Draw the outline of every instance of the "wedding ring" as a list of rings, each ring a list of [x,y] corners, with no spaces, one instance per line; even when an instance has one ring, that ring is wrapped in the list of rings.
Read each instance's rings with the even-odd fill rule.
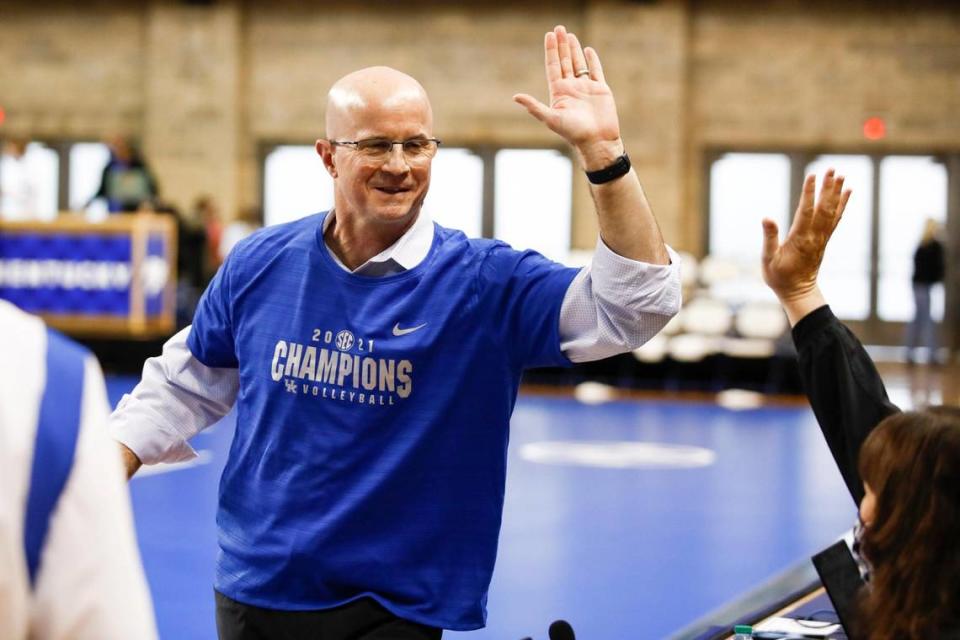
[[[581,68],[576,71],[575,76],[576,77],[578,78],[585,75],[589,75],[591,71],[587,68]]]

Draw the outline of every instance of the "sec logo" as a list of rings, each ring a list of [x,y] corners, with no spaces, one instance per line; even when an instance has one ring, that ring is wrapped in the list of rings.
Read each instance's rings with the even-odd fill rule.
[[[349,331],[343,330],[338,332],[335,339],[335,346],[342,351],[347,351],[351,349],[355,341],[354,335]]]

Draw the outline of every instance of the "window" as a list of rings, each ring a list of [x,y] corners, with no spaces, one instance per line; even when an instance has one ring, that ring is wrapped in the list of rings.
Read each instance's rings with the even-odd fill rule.
[[[913,254],[919,243],[926,220],[932,218],[943,225],[946,221],[947,201],[947,168],[931,157],[913,156],[889,156],[880,162],[880,231],[878,303],[878,315],[882,320],[907,321],[912,319],[914,310],[911,283],[913,272]],[[932,314],[938,320],[943,316],[943,286],[935,286],[932,292]]]
[[[267,155],[264,168],[264,225],[272,225],[288,222],[329,209],[333,204],[333,183],[313,145],[283,145],[276,147]]]
[[[314,147],[310,145],[281,145],[273,148],[267,155],[264,170],[264,223],[269,225],[287,222],[331,208],[334,202],[333,183]],[[483,160],[468,149],[441,147],[432,164],[431,186],[424,204],[424,210],[433,220],[442,225],[463,230],[469,237],[480,237],[482,225]]]
[[[517,249],[535,249],[552,260],[566,262],[570,249],[572,166],[570,158],[555,150],[531,149],[510,149],[497,152],[495,158],[495,196],[494,235]]]
[[[760,262],[762,246],[761,219],[767,217],[777,222],[782,234],[787,233],[790,205],[790,160],[785,154],[728,153],[712,164],[710,176],[709,255],[732,260],[749,269],[754,269]]]
[[[831,167],[835,169],[837,174],[845,176],[844,188],[851,188],[853,192],[840,223],[831,238],[820,270],[819,285],[835,313],[842,319],[864,320],[870,315],[870,268],[873,197],[873,163],[867,155],[824,155],[816,158],[805,167],[805,176],[815,172],[817,178],[816,193],[819,193],[823,175]]]
[[[708,253],[721,270],[729,270],[729,276],[710,282],[711,295],[735,305],[752,301],[775,300],[774,296],[763,283],[759,273],[762,245],[761,220],[766,217],[776,221],[783,235],[788,227],[790,199],[790,161],[787,155],[773,153],[727,153],[716,160],[711,167]]]
[[[28,145],[22,166],[28,168],[31,182],[36,193],[37,210],[41,219],[52,220],[61,211],[86,211],[88,219],[96,220],[108,217],[107,203],[100,199],[88,205],[100,186],[103,170],[110,158],[108,145],[98,142],[62,141],[33,142]],[[0,161],[0,175],[7,173],[0,180],[8,180],[19,168],[10,169],[10,158],[4,156]]]
[[[930,155],[813,154],[796,151],[788,153],[754,153],[726,152],[716,156],[709,170],[708,253],[755,270],[760,255],[759,220],[765,215],[779,221],[782,239],[788,227],[786,211],[793,212],[804,175],[816,174],[818,192],[825,172],[831,167],[846,178],[845,187],[854,191],[842,219],[830,240],[819,275],[819,284],[835,313],[874,343],[896,344],[902,336],[902,328],[887,323],[910,321],[914,314],[912,288],[913,256],[928,218],[940,223],[942,233],[946,225],[948,202],[948,170],[944,160]],[[944,313],[944,286],[932,288],[932,314],[939,321]],[[739,282],[728,283],[735,302],[749,299],[754,292]]]
[[[21,154],[11,153],[12,149],[6,150],[0,157],[0,212],[4,218],[14,220],[33,219],[50,220],[56,217],[58,210],[59,173],[60,171],[57,151],[40,142],[29,142]]]
[[[70,210],[78,211],[86,209],[89,202],[100,186],[103,171],[110,159],[110,152],[108,146],[102,143],[83,142],[71,145],[69,152],[69,183],[68,206]],[[106,212],[106,203],[98,202],[99,206]]]
[[[481,237],[485,228],[493,230],[493,235],[519,249],[531,248],[554,260],[567,261],[570,250],[572,183],[572,163],[567,156],[554,149],[501,149],[495,153],[455,147],[441,147],[432,163],[430,188],[424,203],[424,212],[440,225],[461,230],[469,237]],[[264,161],[264,220],[267,225],[290,221],[329,208],[333,205],[333,183],[312,145],[280,145],[269,150]],[[494,175],[494,194],[485,194],[487,171]]]
[[[430,188],[424,204],[424,210],[434,221],[443,226],[461,230],[469,237],[475,238],[482,236],[483,206],[483,181],[484,163],[482,158],[468,149],[441,147],[432,163]]]

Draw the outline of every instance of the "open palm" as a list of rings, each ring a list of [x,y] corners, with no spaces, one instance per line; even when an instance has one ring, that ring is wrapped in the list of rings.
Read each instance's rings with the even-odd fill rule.
[[[575,34],[566,32],[564,26],[559,26],[544,36],[545,66],[549,95],[549,107],[527,94],[517,94],[513,99],[525,107],[535,117],[575,147],[600,141],[617,141],[620,135],[615,102],[611,91],[604,78],[601,64],[597,53],[590,46],[583,50]]]
[[[817,285],[817,275],[822,262],[826,246],[843,213],[851,192],[843,189],[844,177],[835,177],[834,172],[831,168],[825,175],[819,195],[814,202],[815,175],[807,176],[793,223],[783,244],[779,244],[777,224],[769,219],[763,219],[764,239],[762,263],[764,281],[783,301],[800,297],[814,290]]]

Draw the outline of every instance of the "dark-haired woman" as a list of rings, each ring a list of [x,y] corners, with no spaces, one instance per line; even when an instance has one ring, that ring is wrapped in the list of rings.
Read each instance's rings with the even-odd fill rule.
[[[960,639],[960,409],[941,407],[903,414],[889,401],[880,376],[856,337],[832,314],[816,283],[826,244],[841,217],[850,192],[843,190],[843,178],[828,170],[815,202],[813,175],[806,179],[794,222],[782,246],[779,242],[777,225],[764,219],[763,273],[765,281],[777,295],[791,323],[806,393],[845,482],[859,506],[863,530],[860,552],[872,569],[869,585],[860,596],[859,627],[851,637],[881,640]]]

